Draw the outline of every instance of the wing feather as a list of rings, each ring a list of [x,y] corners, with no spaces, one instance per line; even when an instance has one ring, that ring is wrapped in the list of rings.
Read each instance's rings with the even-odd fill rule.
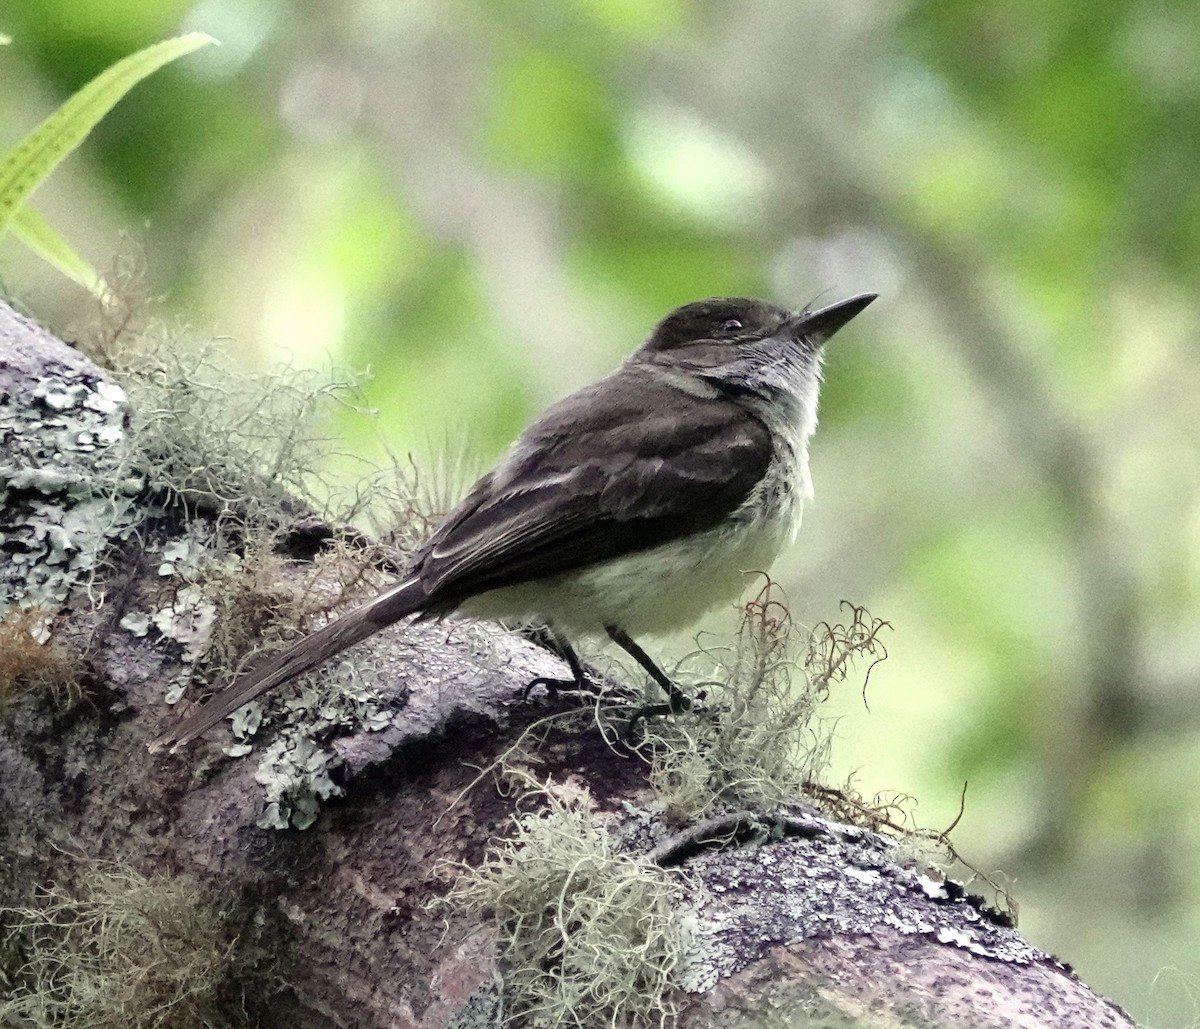
[[[427,591],[431,608],[448,608],[477,593],[591,565],[715,526],[744,502],[760,482],[772,456],[771,436],[763,422],[729,399],[692,396],[667,384],[639,382],[632,389],[624,369],[549,410],[525,432],[498,468],[481,479],[415,557],[413,568]]]

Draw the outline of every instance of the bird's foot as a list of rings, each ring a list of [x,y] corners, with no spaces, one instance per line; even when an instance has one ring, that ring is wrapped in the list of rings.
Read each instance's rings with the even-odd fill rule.
[[[648,704],[643,705],[634,710],[623,734],[626,745],[635,746],[637,742],[638,730],[641,723],[649,719],[681,714],[692,710],[696,707],[691,698],[677,687],[672,684],[668,694],[668,701],[664,703]],[[702,695],[699,700],[704,700]]]
[[[562,693],[576,695],[585,698],[595,698],[603,695],[603,690],[585,675],[572,678],[538,677],[530,681],[525,687],[524,698],[528,700],[533,691],[539,687],[545,688],[550,698],[554,700]]]

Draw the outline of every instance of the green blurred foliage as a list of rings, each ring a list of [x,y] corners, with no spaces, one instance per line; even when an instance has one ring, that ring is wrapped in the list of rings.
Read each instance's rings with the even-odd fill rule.
[[[196,3],[55,1],[0,12],[13,43],[0,51],[0,146],[15,139],[100,68],[138,47],[182,30],[205,29],[225,44],[166,69],[124,102],[33,201],[102,272],[114,251],[142,249],[152,289],[195,328],[233,334],[250,360],[372,366],[377,424],[349,414],[339,429],[349,454],[440,450],[489,462],[537,409],[614,366],[669,307],[706,294],[765,294],[792,303],[874,288],[883,297],[831,347],[814,463],[818,500],[780,574],[802,621],[829,619],[845,596],[895,623],[890,661],[871,674],[869,714],[853,694],[835,701],[843,718],[837,759],[865,791],[900,788],[920,797],[923,824],[948,825],[969,780],[958,850],[1015,878],[1024,931],[1157,1029],[1193,1024],[1200,964],[1200,570],[1200,362],[1196,270],[1200,265],[1200,6],[1168,0],[1106,0],[1094,5],[939,3],[849,5],[610,0],[384,3],[379,0],[200,0]],[[1,248],[3,283],[44,319],[64,329],[86,316],[87,299]]]

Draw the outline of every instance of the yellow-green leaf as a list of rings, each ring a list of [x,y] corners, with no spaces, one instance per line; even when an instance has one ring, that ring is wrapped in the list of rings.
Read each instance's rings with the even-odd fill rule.
[[[105,283],[90,265],[74,251],[64,238],[48,223],[26,205],[16,212],[9,226],[14,235],[35,253],[70,278],[86,288],[97,296],[103,295]]]
[[[104,70],[65,102],[0,161],[0,234],[8,227],[18,210],[37,187],[66,156],[77,147],[104,115],[137,83],[168,62],[215,41],[208,34],[196,32],[170,39],[140,50]]]

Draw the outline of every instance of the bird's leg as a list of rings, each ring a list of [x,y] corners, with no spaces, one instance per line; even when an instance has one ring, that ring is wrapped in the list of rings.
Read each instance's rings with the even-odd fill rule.
[[[631,656],[654,680],[668,696],[668,703],[644,705],[633,712],[626,733],[627,739],[631,739],[638,723],[643,719],[671,714],[677,714],[691,709],[692,703],[689,697],[673,683],[667,675],[625,631],[613,625],[609,625],[604,627],[611,639]]]
[[[538,677],[528,682],[525,692],[526,698],[536,686],[544,686],[552,697],[563,691],[597,695],[599,690],[589,677],[578,656],[568,641],[551,627],[547,626],[538,632],[543,644],[566,662],[572,674],[572,678]]]
[[[669,713],[677,713],[691,709],[691,702],[685,693],[674,684],[666,674],[624,630],[612,625],[604,627],[610,638],[629,654],[654,680],[669,697]]]

